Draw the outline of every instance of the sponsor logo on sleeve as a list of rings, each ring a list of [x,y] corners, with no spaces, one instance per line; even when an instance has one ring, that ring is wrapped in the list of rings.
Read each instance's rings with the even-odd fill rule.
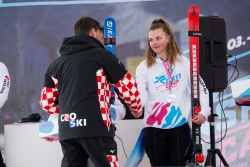
[[[2,88],[0,90],[0,94],[3,94],[7,86],[8,89],[10,84],[10,80],[9,76],[5,76],[3,82]]]

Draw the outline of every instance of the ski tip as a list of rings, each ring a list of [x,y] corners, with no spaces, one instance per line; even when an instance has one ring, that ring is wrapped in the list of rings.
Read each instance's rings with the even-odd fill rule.
[[[199,11],[199,9],[198,5],[192,5],[189,7],[189,11],[194,11],[192,10]]]
[[[191,16],[197,16],[198,15],[199,17],[199,7],[196,5],[191,5],[188,10],[188,15]]]

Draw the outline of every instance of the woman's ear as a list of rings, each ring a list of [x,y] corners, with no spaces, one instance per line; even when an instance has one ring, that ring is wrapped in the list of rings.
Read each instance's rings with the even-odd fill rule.
[[[170,35],[167,35],[166,39],[167,37],[167,43],[170,43]]]

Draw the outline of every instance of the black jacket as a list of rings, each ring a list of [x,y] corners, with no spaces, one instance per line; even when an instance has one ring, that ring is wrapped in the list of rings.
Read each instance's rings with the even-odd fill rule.
[[[104,49],[104,48],[100,42],[94,38],[86,35],[82,35],[80,36],[75,36],[64,39],[60,51],[61,56],[50,64],[45,75],[45,82],[40,103],[45,110],[52,114],[56,113],[57,106],[56,101],[58,99],[59,107],[59,139],[62,140],[73,138],[103,136],[113,136],[112,127],[110,124],[111,119],[109,113],[110,101],[111,93],[110,95],[111,84],[116,83],[122,83],[122,78],[129,73],[120,64],[117,58],[110,52]],[[49,99],[49,93],[53,94],[53,98]],[[125,87],[128,83],[124,83]]]

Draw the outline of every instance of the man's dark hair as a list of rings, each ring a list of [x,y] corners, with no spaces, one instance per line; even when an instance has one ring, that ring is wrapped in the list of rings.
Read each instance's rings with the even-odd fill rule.
[[[102,32],[104,35],[104,27],[102,26],[101,25],[99,29],[101,33]]]
[[[74,31],[75,35],[81,35],[86,34],[84,35],[89,35],[90,32],[93,27],[96,31],[100,29],[100,23],[94,19],[90,17],[84,17],[80,18],[75,24],[74,27]]]

